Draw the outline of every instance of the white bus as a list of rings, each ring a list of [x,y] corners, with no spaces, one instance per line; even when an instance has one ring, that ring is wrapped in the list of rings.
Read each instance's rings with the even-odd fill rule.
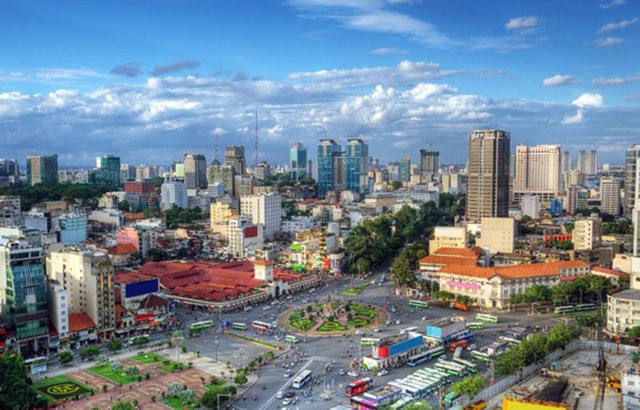
[[[392,410],[398,410],[403,408],[416,400],[411,397],[407,396],[403,398],[392,404],[391,407]]]
[[[477,373],[478,369],[476,364],[470,361],[464,359],[458,358],[453,358],[453,362],[458,363],[467,367],[470,372],[473,373]]]
[[[252,324],[253,328],[260,331],[271,332],[272,332],[274,327],[272,323],[265,322],[256,320],[252,322]]]
[[[418,327],[416,326],[411,326],[413,327],[409,327],[400,331],[400,334],[404,334],[410,332],[414,332],[418,331]]]
[[[295,377],[292,383],[292,387],[296,389],[302,389],[306,384],[310,382],[312,374],[311,370],[305,370]]]
[[[435,364],[435,367],[444,371],[452,375],[459,377],[465,376],[468,372],[465,366],[457,364],[454,364],[450,362],[439,362]]]

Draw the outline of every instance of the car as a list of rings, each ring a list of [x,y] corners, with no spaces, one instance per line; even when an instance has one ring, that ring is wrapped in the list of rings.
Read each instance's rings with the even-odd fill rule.
[[[288,370],[284,373],[284,378],[290,378],[292,374],[292,372],[290,369]]]
[[[354,333],[357,335],[359,335],[363,334],[363,331],[362,330],[358,330]]]
[[[380,328],[375,328],[373,331],[376,333],[380,332]]]
[[[293,399],[291,398],[286,398],[282,400],[282,404],[285,406],[286,406],[292,403],[293,401]]]
[[[358,377],[359,375],[359,373],[355,371],[351,371],[347,373],[349,376],[354,377]]]
[[[421,320],[425,321],[429,319],[428,318],[427,316],[422,316]]]
[[[395,307],[392,307],[391,310],[392,313],[395,313],[397,311]]]
[[[392,321],[388,320],[384,323],[386,323],[386,325],[392,325]]]
[[[346,373],[347,372],[343,369],[340,369],[338,373],[340,374],[338,375],[345,375]]]
[[[400,319],[397,319],[395,322],[396,325],[400,325],[402,323]]]
[[[295,392],[291,391],[288,391],[285,395],[284,397],[287,398],[293,398],[295,396]]]
[[[471,351],[469,350],[475,350],[477,349],[477,345],[475,344],[470,344],[467,349],[467,350]]]
[[[277,400],[278,399],[282,399],[284,397],[285,393],[283,390],[279,390],[276,395]]]
[[[382,376],[386,375],[390,372],[389,371],[385,369],[382,369],[378,371],[376,375],[379,377]]]
[[[269,305],[264,306],[263,309],[262,307],[263,311],[270,310],[272,307]]]
[[[445,361],[447,360],[447,356],[445,355],[443,355],[437,358],[439,359],[436,360],[441,361]]]

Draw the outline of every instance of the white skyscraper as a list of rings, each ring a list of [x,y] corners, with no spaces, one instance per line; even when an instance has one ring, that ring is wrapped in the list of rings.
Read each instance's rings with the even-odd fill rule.
[[[240,210],[241,215],[251,218],[252,224],[262,224],[264,227],[264,236],[265,240],[272,240],[277,232],[281,230],[282,215],[281,200],[281,196],[275,193],[245,196],[240,198]]]
[[[161,201],[160,206],[162,210],[170,209],[174,204],[178,207],[184,209],[188,209],[188,193],[187,186],[184,182],[168,179],[161,185]]]
[[[547,201],[559,195],[561,187],[561,161],[562,153],[559,145],[547,145],[529,146],[521,145],[516,148],[515,163],[515,178],[513,184],[513,192],[515,201],[519,202],[522,197],[526,195],[536,195],[543,201]]]

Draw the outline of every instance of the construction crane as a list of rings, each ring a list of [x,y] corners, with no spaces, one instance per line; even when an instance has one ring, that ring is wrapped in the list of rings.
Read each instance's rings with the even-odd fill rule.
[[[607,382],[607,364],[605,355],[603,334],[602,327],[603,329],[602,301],[602,296],[601,292],[598,292],[597,302],[597,306],[599,306],[598,313],[598,320],[596,332],[597,344],[597,350],[598,356],[596,369],[598,373],[598,377],[595,395],[594,406],[594,410],[604,410],[604,399]]]

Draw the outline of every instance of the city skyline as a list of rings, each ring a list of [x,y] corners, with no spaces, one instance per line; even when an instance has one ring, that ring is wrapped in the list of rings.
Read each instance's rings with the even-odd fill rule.
[[[273,163],[287,163],[290,145],[295,141],[314,148],[321,137],[335,139],[364,138],[371,154],[385,162],[410,156],[415,164],[422,148],[440,152],[440,163],[465,163],[465,151],[450,149],[452,140],[463,144],[471,131],[479,129],[503,129],[511,133],[512,145],[558,144],[570,152],[598,150],[601,163],[623,163],[626,149],[635,144],[640,128],[639,75],[629,58],[639,43],[636,1],[542,2],[520,5],[508,2],[380,1],[291,0],[276,3],[222,4],[121,2],[77,7],[76,3],[13,2],[5,6],[7,18],[0,31],[7,40],[0,47],[5,59],[0,68],[0,112],[6,120],[0,126],[5,158],[16,158],[22,163],[29,154],[58,154],[60,166],[91,165],[97,155],[110,153],[121,157],[122,163],[168,164],[189,152],[203,153],[211,163],[216,137],[220,146],[241,145],[247,147],[247,158],[253,158],[255,111],[257,107],[260,141],[259,157]]]

